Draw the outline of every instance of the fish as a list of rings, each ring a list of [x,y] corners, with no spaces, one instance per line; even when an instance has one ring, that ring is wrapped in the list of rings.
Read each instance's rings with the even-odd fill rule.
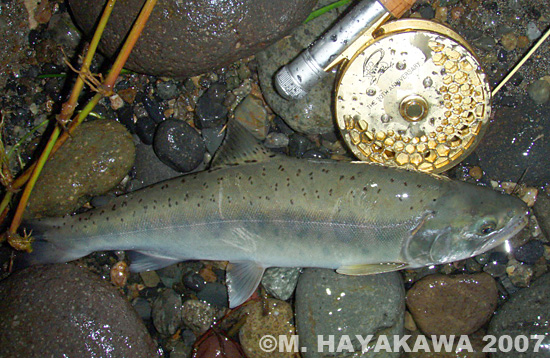
[[[434,175],[367,163],[293,158],[270,152],[243,127],[232,122],[223,145],[215,156],[209,169],[168,180],[114,199],[109,204],[72,216],[38,219],[25,224],[33,233],[32,253],[24,255],[20,261],[27,265],[32,264],[61,263],[75,260],[96,251],[123,250],[129,251],[132,272],[159,269],[185,260],[210,260],[227,261],[226,280],[230,307],[234,308],[245,302],[256,290],[266,267],[310,267],[334,269],[343,275],[366,275],[454,262],[478,255],[499,245],[519,232],[526,224],[529,213],[527,206],[520,199],[483,187]]]

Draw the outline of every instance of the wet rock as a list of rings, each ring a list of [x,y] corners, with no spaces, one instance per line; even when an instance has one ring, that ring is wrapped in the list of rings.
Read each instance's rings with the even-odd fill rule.
[[[503,35],[500,41],[505,49],[508,51],[513,51],[517,46],[518,40],[516,36],[512,33],[508,33],[504,35]]]
[[[242,58],[249,56],[284,36],[308,16],[315,2],[314,0],[284,0],[280,1],[248,0],[236,2],[227,0],[214,2],[208,0],[192,1],[172,1],[164,0],[157,4],[125,67],[140,72],[156,75],[184,77],[200,74],[212,69],[216,69]],[[115,7],[102,39],[101,49],[110,56],[116,52],[143,4],[144,0],[129,0],[121,7]],[[93,2],[82,0],[71,0],[69,4],[76,21],[86,33],[90,34],[103,8],[104,2]]]
[[[209,128],[205,128],[201,130],[201,134],[204,140],[206,147],[207,151],[211,154],[215,154],[223,142],[227,132],[221,125],[221,127]]]
[[[133,134],[136,130],[136,124],[134,123],[133,108],[130,106],[123,106],[117,111],[116,112],[118,121],[125,126],[128,131]]]
[[[435,338],[440,339],[443,337],[454,341],[448,350],[443,346],[436,347],[430,336],[423,336],[415,331],[410,337],[407,342],[411,352],[406,352],[403,354],[403,358],[487,358],[484,349],[487,345],[487,341],[484,341],[482,336],[478,334],[471,336],[459,336],[452,338],[445,336]],[[472,351],[459,347],[459,341],[462,345],[465,342],[469,342],[468,347],[472,349]],[[427,343],[427,349],[421,348],[424,340],[421,338],[425,338]],[[415,343],[418,343],[418,349],[414,349]],[[465,340],[461,342],[462,338],[467,338],[467,341]]]
[[[288,143],[289,151],[289,155],[300,158],[309,150],[314,148],[314,144],[307,138],[299,134],[295,133],[289,136],[289,145]]]
[[[480,160],[480,165],[484,170],[488,178],[495,178],[502,181],[518,182],[519,177],[527,185],[538,187],[550,182],[550,166],[543,166],[539,164],[545,162],[550,151],[550,142],[543,139],[550,136],[550,128],[544,124],[548,117],[548,111],[535,106],[522,104],[516,108],[499,108],[495,115],[495,120],[500,124],[490,126],[476,150]]]
[[[476,331],[490,319],[497,304],[498,292],[495,280],[486,274],[479,274],[453,276],[441,275],[430,275],[415,283],[413,287],[407,292],[407,306],[420,330],[427,335],[457,335],[470,334]]]
[[[222,126],[227,121],[228,110],[223,104],[225,96],[225,87],[220,84],[215,84],[198,99],[195,112],[196,116],[195,122],[198,128],[202,129],[218,127]]]
[[[232,358],[243,358],[244,356],[241,351],[237,343],[219,333],[214,333],[209,336],[202,342],[198,346],[196,354],[192,357],[201,358],[221,357]]]
[[[165,119],[162,108],[156,99],[153,99],[145,95],[142,99],[142,103],[144,108],[149,116],[149,118],[153,120],[156,124],[163,122]]]
[[[537,200],[533,208],[535,214],[539,225],[546,237],[550,237],[550,191],[548,186],[542,191],[541,191],[537,198]]]
[[[262,100],[252,95],[248,95],[236,108],[234,113],[235,119],[251,132],[257,139],[262,140],[266,138],[269,128],[269,122],[268,115]]]
[[[267,148],[277,149],[275,148],[284,148],[288,146],[289,142],[289,138],[286,134],[282,133],[274,132],[272,132],[267,135],[264,144]]]
[[[156,287],[160,283],[160,279],[156,271],[146,271],[139,273],[139,275],[143,282],[146,287]]]
[[[532,41],[533,41],[539,38],[542,34],[542,33],[538,28],[535,22],[529,22],[527,25],[526,34],[529,40]]]
[[[199,336],[206,332],[221,314],[219,310],[208,303],[197,300],[188,300],[184,302],[182,315],[185,325],[193,331],[198,336]]]
[[[306,269],[299,279],[296,294],[295,306],[297,331],[300,336],[300,345],[307,348],[307,352],[301,354],[305,358],[324,357],[323,353],[318,352],[317,337],[321,335],[326,338],[333,334],[335,342],[339,342],[343,335],[355,336],[360,335],[364,337],[369,334],[390,335],[403,334],[404,296],[403,284],[399,273],[391,273],[368,276],[350,276],[340,275],[329,269]],[[371,351],[363,356],[368,357],[399,357],[399,352],[394,353],[386,352],[375,353]],[[361,345],[359,341],[352,340],[355,351],[361,351]]]
[[[550,338],[548,335],[548,323],[550,319],[550,274],[546,274],[537,280],[528,288],[524,288],[512,295],[509,301],[503,304],[499,309],[489,325],[488,334],[499,336],[508,335],[515,337],[522,335],[529,337],[536,334],[545,336],[538,353],[533,353],[534,341],[530,340],[529,349],[527,352],[521,353],[514,351],[507,353],[498,350],[491,355],[496,358],[513,356],[516,357],[550,357]]]
[[[196,168],[202,163],[206,149],[204,142],[199,133],[185,122],[173,119],[169,119],[161,123],[158,127],[156,131],[153,145],[155,152],[161,161],[175,170],[182,172],[189,172]]]
[[[182,315],[183,309],[181,296],[171,289],[167,289],[161,293],[161,295],[153,302],[152,312],[153,324],[159,333],[164,336],[168,336],[173,335],[182,324]]]
[[[27,60],[28,45],[27,40],[31,29],[38,25],[30,26],[29,21],[30,17],[24,3],[15,1],[16,2],[0,2],[0,14],[2,14],[0,21],[0,29],[2,32],[0,39],[0,57],[2,60],[0,63],[0,88],[4,88],[8,80],[11,76],[18,75],[25,67]]]
[[[151,319],[152,308],[151,305],[147,299],[141,297],[137,297],[132,303],[132,305],[138,314],[143,320],[147,320]]]
[[[136,178],[131,181],[129,189],[130,191],[134,191],[149,185],[168,179],[175,177],[180,176],[180,172],[174,170],[159,160],[154,151],[152,146],[143,144],[137,144],[136,149],[135,174]]]
[[[291,127],[296,131],[308,134],[326,133],[334,129],[332,109],[332,93],[336,76],[335,73],[331,73],[313,88],[304,98],[294,101],[288,101],[278,95],[273,85],[273,77],[278,70],[292,60],[330,27],[344,7],[338,10],[329,12],[297,28],[292,32],[290,36],[283,39],[256,55],[259,65],[259,76],[263,94],[267,102],[273,110],[277,114]],[[317,7],[324,6],[333,2],[330,0],[320,0]]]
[[[215,283],[208,283],[198,292],[197,297],[200,299],[217,307],[220,308],[228,307],[228,301],[227,288],[224,284],[213,282]]]
[[[536,103],[540,105],[546,103],[550,97],[550,82],[543,79],[539,79],[530,84],[527,88],[528,93],[530,98]]]
[[[123,125],[115,121],[105,120],[96,120],[83,123],[73,135],[47,162],[37,182],[30,199],[26,213],[26,217],[53,216],[62,216],[79,208],[92,196],[103,194],[115,187],[124,177],[133,165],[135,154],[135,150],[132,138]]]
[[[164,100],[169,100],[177,97],[179,94],[178,86],[176,82],[172,80],[168,80],[170,81],[161,81],[156,84],[156,92],[161,99]]]
[[[143,323],[127,300],[109,283],[100,279],[89,271],[71,264],[37,266],[18,272],[0,283],[0,353],[3,357],[91,357],[157,357],[156,348]]]
[[[263,336],[270,335],[277,337],[287,335],[287,341],[291,341],[291,336],[295,334],[295,329],[293,323],[293,314],[292,307],[288,303],[274,299],[267,299],[267,302],[258,301],[248,305],[244,308],[247,318],[239,333],[239,339],[246,355],[250,357],[260,358],[279,357],[286,357],[290,358],[295,357],[295,352],[281,352],[277,349],[272,352],[266,352],[261,349],[261,344],[260,340]]]
[[[153,144],[155,132],[156,131],[157,123],[152,119],[148,116],[144,116],[138,118],[135,125],[135,129],[136,133],[140,139],[144,144],[149,145]]]
[[[506,272],[510,280],[513,285],[520,288],[529,286],[532,279],[534,273],[532,267],[528,265],[525,265],[513,259],[506,265]]]
[[[301,268],[285,268],[273,267],[267,269],[265,272],[261,282],[263,286],[269,294],[280,300],[286,301],[291,297],[295,290],[301,270]]]
[[[525,244],[515,249],[513,253],[515,258],[517,260],[529,265],[534,265],[538,259],[544,255],[544,246],[542,242],[537,240],[531,240]]]
[[[186,287],[194,291],[198,292],[202,290],[206,286],[206,282],[198,273],[194,272],[189,272],[188,274],[183,277],[183,282]]]

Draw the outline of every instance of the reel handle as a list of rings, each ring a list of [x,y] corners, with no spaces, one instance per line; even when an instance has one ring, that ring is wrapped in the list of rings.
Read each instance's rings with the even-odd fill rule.
[[[389,13],[398,18],[414,4],[415,0],[363,0],[358,4],[343,18],[333,27],[301,53],[297,58],[280,69],[275,77],[275,86],[280,95],[286,99],[293,100],[304,97],[311,88],[327,74],[324,70],[331,62],[368,29]]]

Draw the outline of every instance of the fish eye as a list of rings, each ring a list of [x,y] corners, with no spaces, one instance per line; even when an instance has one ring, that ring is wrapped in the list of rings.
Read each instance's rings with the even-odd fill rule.
[[[494,222],[486,222],[481,226],[479,230],[480,234],[485,235],[487,235],[493,232],[496,228],[496,223]]]

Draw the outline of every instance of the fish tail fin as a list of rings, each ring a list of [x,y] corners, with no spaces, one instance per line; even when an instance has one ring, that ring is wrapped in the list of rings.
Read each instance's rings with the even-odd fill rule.
[[[24,225],[26,232],[30,233],[32,240],[31,244],[32,252],[28,253],[17,253],[15,259],[14,264],[17,269],[33,265],[53,263],[62,263],[74,260],[87,255],[92,251],[80,248],[77,246],[78,241],[68,237],[58,230],[55,230],[64,219],[58,218],[47,219],[35,220],[29,222],[25,222]]]

